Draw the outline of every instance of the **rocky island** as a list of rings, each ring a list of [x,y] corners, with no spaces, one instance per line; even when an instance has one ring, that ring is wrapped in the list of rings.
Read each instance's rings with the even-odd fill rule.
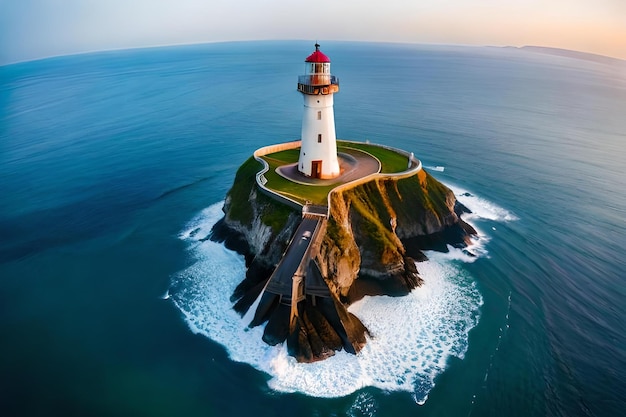
[[[245,256],[247,272],[231,297],[234,309],[242,315],[253,316],[249,326],[265,325],[263,340],[273,346],[287,341],[288,353],[303,363],[325,359],[341,349],[356,354],[366,343],[368,331],[361,321],[346,308],[365,295],[403,296],[423,283],[415,263],[425,259],[424,250],[447,250],[448,245],[465,248],[477,232],[460,217],[467,209],[457,201],[452,191],[425,171],[412,153],[380,145],[358,142],[336,142],[332,98],[339,89],[338,79],[330,74],[330,59],[317,49],[305,61],[305,75],[298,78],[298,88],[305,100],[301,140],[260,148],[239,169],[223,206],[224,216],[213,228],[210,237]]]
[[[324,229],[319,231],[319,244],[310,255],[314,268],[328,288],[329,297],[305,297],[297,306],[297,335],[290,332],[290,308],[279,300],[251,325],[257,325],[267,321],[264,338],[267,343],[278,344],[288,340],[289,352],[300,361],[322,360],[340,349],[355,353],[365,344],[367,330],[357,317],[347,311],[348,305],[366,295],[403,295],[423,283],[414,261],[426,260],[423,250],[447,250],[447,245],[466,247],[477,232],[460,217],[469,210],[457,201],[451,190],[421,169],[402,178],[382,173],[367,181],[339,187],[330,192],[328,214]],[[223,209],[225,215],[213,228],[211,238],[244,255],[248,269],[246,275],[231,297],[236,311],[244,315],[261,294],[285,252],[303,218],[302,211],[268,196],[257,184],[255,175],[262,167],[253,157],[239,168]]]

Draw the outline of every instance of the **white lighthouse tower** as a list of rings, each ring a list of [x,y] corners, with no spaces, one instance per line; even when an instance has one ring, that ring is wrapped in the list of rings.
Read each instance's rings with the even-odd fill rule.
[[[299,76],[298,83],[298,91],[303,94],[304,102],[304,109],[302,122],[301,147],[298,164],[298,170],[305,175],[313,178],[328,179],[339,176],[340,170],[337,153],[333,105],[333,94],[339,91],[338,79],[330,74],[330,59],[319,50],[320,45],[315,43],[315,51],[305,59],[305,75]]]

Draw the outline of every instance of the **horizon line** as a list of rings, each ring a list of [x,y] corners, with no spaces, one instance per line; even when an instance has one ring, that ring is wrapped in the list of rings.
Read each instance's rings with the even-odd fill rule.
[[[476,48],[491,48],[514,49],[521,50],[528,49],[538,53],[551,53],[557,55],[574,59],[584,59],[609,64],[604,60],[609,60],[614,63],[619,64],[626,64],[626,58],[621,58],[614,56],[579,50],[543,45],[524,45],[520,46],[510,45],[502,45],[484,44],[480,45],[455,43],[417,42],[403,41],[383,41],[361,40],[347,40],[327,39],[322,42],[341,43],[366,43],[387,44],[410,45],[440,46],[444,47],[449,46]],[[93,54],[120,51],[163,48],[169,47],[234,43],[271,42],[299,42],[310,41],[310,39],[252,39],[244,40],[225,40],[172,43],[138,46],[117,47],[56,54],[29,59],[19,60],[0,64],[0,68],[3,67],[50,59]],[[537,49],[543,49],[546,51],[540,51]],[[563,52],[570,53],[565,55]]]

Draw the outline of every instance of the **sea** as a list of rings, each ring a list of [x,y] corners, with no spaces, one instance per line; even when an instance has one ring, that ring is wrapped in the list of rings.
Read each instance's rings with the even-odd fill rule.
[[[340,139],[365,141],[409,150],[473,212],[465,217],[480,233],[468,251],[427,252],[428,261],[416,264],[425,284],[404,297],[367,297],[349,307],[372,331],[366,347],[356,356],[341,352],[325,361],[298,365],[282,346],[270,347],[261,341],[262,327],[248,328],[249,319],[233,312],[230,294],[246,273],[243,257],[206,238],[222,214],[223,203],[238,168],[258,147],[299,139],[303,102],[295,86],[314,41],[262,41],[205,44],[85,53],[0,66],[0,416],[619,416],[626,408],[626,61],[543,49],[348,42],[321,42],[341,86],[335,97],[336,132]]]

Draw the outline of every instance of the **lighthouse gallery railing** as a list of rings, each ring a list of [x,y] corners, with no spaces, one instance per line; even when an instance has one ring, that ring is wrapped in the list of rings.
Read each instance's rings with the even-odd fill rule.
[[[307,75],[302,75],[298,77],[298,83],[303,85],[314,86],[335,85],[339,85],[339,78],[333,75],[327,74],[309,74]]]

